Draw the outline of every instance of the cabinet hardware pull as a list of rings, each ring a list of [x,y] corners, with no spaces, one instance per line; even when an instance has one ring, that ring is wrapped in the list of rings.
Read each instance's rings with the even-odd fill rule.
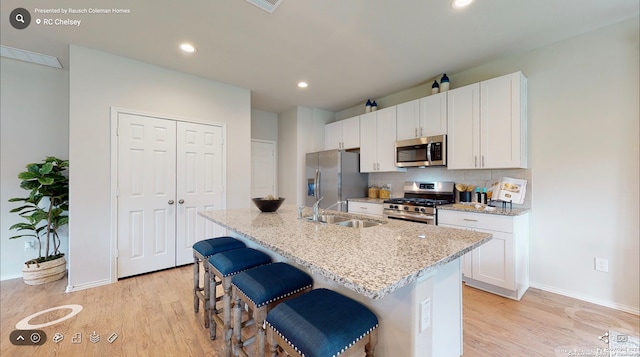
[[[482,167],[486,166],[485,165],[485,158],[483,154],[482,156]]]
[[[369,208],[365,207],[360,206],[360,209],[366,210]]]
[[[417,139],[418,135],[418,128],[415,128],[415,136]]]
[[[174,200],[169,200],[168,203],[169,205],[173,205],[174,204]]]
[[[467,221],[473,222],[477,222],[479,221],[475,219],[471,219],[465,218],[462,220]]]
[[[477,164],[477,156],[474,156],[474,167],[478,167]]]
[[[185,200],[181,199],[177,202],[180,204],[184,204],[184,201]]]

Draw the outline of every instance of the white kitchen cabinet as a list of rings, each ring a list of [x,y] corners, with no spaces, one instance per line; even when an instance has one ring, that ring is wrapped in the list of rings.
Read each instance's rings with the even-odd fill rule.
[[[406,169],[395,167],[395,160],[396,122],[396,107],[395,106],[360,115],[360,172],[375,172],[406,171]]]
[[[346,150],[360,147],[360,133],[359,116],[350,118],[331,123],[325,125],[325,150],[338,149]]]
[[[416,138],[420,137],[421,130],[420,123],[420,99],[415,100],[399,104],[396,106],[397,110],[396,117],[397,127],[396,138],[398,141]]]
[[[383,204],[379,203],[364,202],[348,200],[348,213],[354,213],[361,214],[371,216],[378,218],[383,218]]]
[[[408,102],[397,105],[397,140],[403,140],[429,136],[447,134],[447,92],[432,95]]]
[[[527,78],[520,72],[510,74],[448,91],[447,105],[448,155],[448,169],[486,169],[509,168],[527,168]]]
[[[529,287],[529,272],[528,213],[524,213],[517,216],[505,216],[479,213],[442,210],[438,211],[438,226],[468,229],[492,234],[493,238],[488,242],[466,254],[463,259],[463,280],[468,285],[513,299],[519,300]]]

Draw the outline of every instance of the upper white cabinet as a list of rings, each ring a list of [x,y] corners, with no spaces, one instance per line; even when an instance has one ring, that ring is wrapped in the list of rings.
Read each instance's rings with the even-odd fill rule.
[[[527,80],[521,72],[514,73],[467,86],[447,91],[448,169],[485,169],[508,168],[527,168],[527,160],[526,140],[527,132]]]
[[[331,123],[325,125],[325,150],[338,149],[352,149],[360,147],[360,130],[359,117],[350,118]]]
[[[395,106],[360,115],[360,172],[406,171],[406,169],[398,168],[395,165],[396,118],[396,106]]]
[[[429,136],[447,134],[447,92],[432,95],[408,102],[397,105],[397,140],[403,140]]]

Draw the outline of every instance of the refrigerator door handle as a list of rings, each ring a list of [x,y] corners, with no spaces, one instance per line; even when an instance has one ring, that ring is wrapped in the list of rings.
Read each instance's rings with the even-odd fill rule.
[[[315,192],[314,192],[316,200],[316,203],[319,199],[320,195],[320,189],[319,185],[320,181],[320,169],[316,169],[316,174],[314,184]]]

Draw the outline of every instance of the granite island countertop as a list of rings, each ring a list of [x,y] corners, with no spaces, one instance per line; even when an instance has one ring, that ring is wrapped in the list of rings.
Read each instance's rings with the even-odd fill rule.
[[[326,212],[366,220],[372,220],[386,223],[381,225],[367,228],[353,228],[323,223],[319,223],[297,218],[297,208],[293,205],[284,205],[275,213],[262,213],[256,207],[199,212],[201,216],[243,236],[252,241],[324,277],[372,299],[379,299],[416,280],[420,276],[432,271],[489,241],[493,235],[485,233],[397,220],[375,219],[366,216],[332,211]],[[302,216],[310,216],[311,208],[305,208]]]
[[[504,209],[500,206],[500,202],[497,202],[495,207],[491,210],[487,210],[485,205],[478,205],[478,207],[471,203],[463,204],[460,203],[444,205],[438,205],[437,209],[441,210],[460,211],[476,213],[504,216],[518,216],[526,213],[531,210],[528,208],[508,208],[508,207]]]

